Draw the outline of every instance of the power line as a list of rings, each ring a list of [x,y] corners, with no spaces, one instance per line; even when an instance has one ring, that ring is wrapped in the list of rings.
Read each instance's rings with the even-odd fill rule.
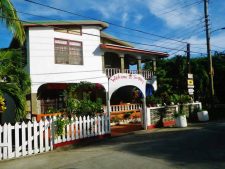
[[[66,13],[74,15],[85,18],[94,20],[104,22],[117,27],[123,28],[128,30],[135,31],[140,33],[147,34],[153,36],[159,37],[165,39],[171,40],[172,41],[176,41],[182,43],[186,43],[188,42],[181,41],[171,38],[166,37],[159,35],[147,32],[142,30],[131,28],[117,24],[110,22],[98,19],[93,17],[87,16],[77,13],[76,13],[69,11],[58,8],[51,6],[47,5],[37,2],[30,0],[24,0],[26,1],[30,3],[31,3],[42,6],[52,9],[60,11]]]
[[[158,45],[152,45],[144,43],[137,42],[133,41],[130,41],[121,39],[119,40],[123,42],[127,42],[129,43],[141,45],[145,46],[154,47],[166,49],[171,50],[176,50],[178,49],[167,47],[166,47]],[[18,19],[16,19],[0,15],[0,18],[5,18],[18,21],[22,22],[27,23],[33,24],[37,26],[49,27],[51,28],[64,29],[60,27],[46,25],[44,24],[40,24],[40,23],[38,24],[34,22],[26,21]],[[81,32],[84,34],[91,35],[89,36],[102,37],[99,35],[97,35],[89,33]],[[119,39],[113,38],[109,38],[113,40],[117,40]],[[198,53],[200,52],[192,51],[192,53]],[[77,31],[70,31],[72,32],[76,32],[77,34]]]
[[[161,12],[163,13],[157,15],[159,16],[170,13],[171,16],[172,14],[173,18],[175,16],[182,15],[185,13],[179,12],[178,13],[178,14],[171,13],[174,12],[180,9],[181,8],[183,8],[185,8],[189,6],[195,5],[195,3],[191,4],[187,4],[184,6],[180,6],[182,7],[179,6],[182,5],[184,3],[176,3],[175,5],[173,4],[172,3],[171,7],[177,7],[175,6],[179,7],[178,6],[180,7],[180,8],[179,8],[175,8],[171,11],[165,10],[158,11],[159,10],[155,8],[153,8],[157,10],[157,11],[157,12]],[[197,5],[201,3],[201,1],[197,1],[197,3],[196,1]],[[169,8],[167,6],[163,5],[161,6],[163,6],[167,8]],[[159,3],[158,1],[157,3]]]
[[[29,13],[23,12],[16,10],[16,12],[27,15],[36,16],[34,17],[39,17],[47,19],[48,19],[59,21],[56,19],[54,19],[47,17],[42,16]],[[133,36],[144,39],[151,40],[152,41],[157,39],[155,39],[149,38],[141,36],[133,35]],[[127,33],[125,33],[118,31],[112,30],[114,31],[110,31],[110,32],[114,32],[129,36],[131,35]],[[196,25],[194,26],[196,26],[200,24],[202,23],[200,23]],[[192,27],[194,27],[192,26],[190,27],[188,28],[190,29]],[[163,43],[159,45],[165,44],[167,43]],[[184,40],[185,40],[185,38],[181,39]],[[175,42],[173,43],[177,43],[179,42]],[[70,23],[69,21],[68,23]]]
[[[193,5],[202,3],[202,1],[196,1],[196,2],[189,4],[185,5],[179,8],[185,8]],[[172,10],[170,10],[170,11],[159,14],[160,15],[164,15],[175,11],[179,9],[176,8]]]

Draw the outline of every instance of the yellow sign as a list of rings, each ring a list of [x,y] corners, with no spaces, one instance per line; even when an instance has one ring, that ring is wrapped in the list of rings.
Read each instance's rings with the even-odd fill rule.
[[[194,86],[194,82],[193,79],[188,79],[187,82],[188,86]]]

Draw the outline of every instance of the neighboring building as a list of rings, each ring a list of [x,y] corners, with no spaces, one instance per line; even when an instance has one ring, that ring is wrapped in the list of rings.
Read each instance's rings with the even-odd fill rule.
[[[50,22],[47,21],[43,22],[37,22],[30,24],[24,24],[27,38],[26,42],[27,62],[26,69],[30,75],[32,84],[31,87],[31,113],[42,113],[50,105],[57,105],[59,108],[62,99],[59,91],[64,89],[68,83],[78,83],[82,81],[86,81],[97,84],[101,84],[104,88],[107,94],[105,105],[106,104],[110,105],[110,99],[113,93],[120,88],[126,86],[137,86],[142,92],[145,99],[146,84],[152,84],[155,89],[157,88],[156,78],[154,75],[156,68],[156,61],[161,58],[168,57],[167,53],[139,49],[135,48],[131,45],[109,35],[102,31],[108,27],[108,24],[100,21],[68,21]],[[154,69],[151,71],[142,70],[142,63],[148,62],[151,61]],[[129,69],[130,65],[133,65],[137,63],[137,70],[133,70]]]

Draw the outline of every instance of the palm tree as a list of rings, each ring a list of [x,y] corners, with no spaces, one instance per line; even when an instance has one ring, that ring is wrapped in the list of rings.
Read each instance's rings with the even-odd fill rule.
[[[19,19],[15,9],[13,5],[10,1],[11,0],[0,0],[0,18],[2,18],[2,22],[5,23],[9,30],[11,30],[15,38],[18,40],[21,45],[24,43],[25,39],[25,33],[22,24]]]
[[[21,51],[15,50],[9,50],[5,51],[0,51],[0,80],[1,78],[0,86],[0,94],[4,93],[11,97],[14,101],[16,108],[16,119],[14,120],[18,121],[24,118],[26,114],[26,95],[31,92],[30,91],[30,80],[29,76],[25,71],[23,68],[23,60],[21,55]]]
[[[21,65],[21,58],[22,58],[21,54],[16,51],[0,51],[0,95],[6,94],[11,97],[14,101],[16,108],[16,119],[17,121],[21,119],[23,119],[26,114],[25,108],[26,104],[26,94],[28,93],[30,86],[30,81],[29,77],[23,69],[23,65]],[[25,40],[25,33],[22,24],[19,19],[17,15],[16,11],[13,5],[10,1],[11,0],[0,0],[0,16],[1,20],[13,34],[14,35],[14,39],[18,40],[19,44],[22,46]]]

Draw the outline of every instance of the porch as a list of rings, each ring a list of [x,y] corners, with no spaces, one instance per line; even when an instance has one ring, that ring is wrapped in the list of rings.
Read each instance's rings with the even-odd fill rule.
[[[156,71],[156,63],[158,59],[163,58],[168,56],[168,54],[166,53],[157,52],[153,51],[145,50],[117,45],[107,44],[101,44],[100,47],[102,50],[102,60],[103,70],[107,76],[109,78],[116,74],[120,73],[133,74],[138,74],[142,75],[145,79],[146,80],[151,80],[154,75]],[[151,70],[143,70],[143,65],[146,63],[150,63]]]

